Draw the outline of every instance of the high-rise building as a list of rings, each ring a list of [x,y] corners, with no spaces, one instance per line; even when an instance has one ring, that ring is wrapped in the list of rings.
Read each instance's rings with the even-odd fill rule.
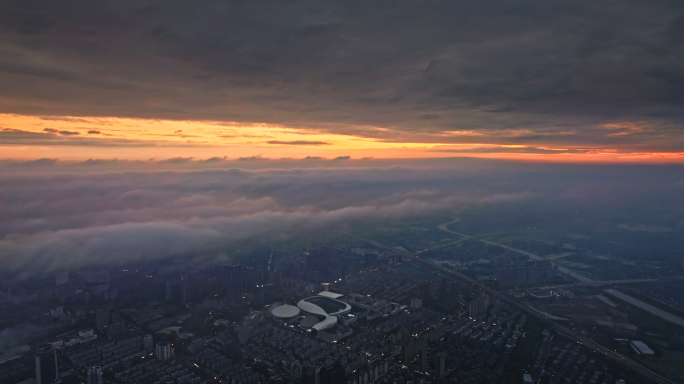
[[[93,366],[88,368],[87,372],[87,376],[88,384],[101,384],[103,383],[102,374],[102,367],[100,366]]]
[[[52,349],[52,344],[47,344],[37,348],[35,359],[36,384],[50,384],[56,382],[58,375],[58,368],[56,351]]]
[[[516,267],[515,272],[516,270],[515,282],[519,285],[526,285],[528,282],[528,270],[529,270],[528,266],[527,266],[523,264],[517,264]]]
[[[486,307],[486,301],[484,300],[474,300],[469,303],[469,316],[472,318],[477,318],[482,315],[485,314],[487,308]]]
[[[302,364],[297,360],[293,361],[292,361],[290,369],[290,377],[296,379],[301,379],[302,373]]]
[[[318,378],[320,384],[346,384],[345,373],[345,369],[340,363],[336,361],[328,364],[320,368],[320,371],[318,371]]]
[[[151,334],[146,334],[143,338],[143,342],[144,348],[146,352],[154,352],[153,335]]]
[[[180,297],[180,282],[173,280],[170,279],[166,281],[166,289],[165,300],[170,301],[175,301],[179,299]]]
[[[499,270],[503,269],[508,266],[512,261],[513,263],[513,258],[509,256],[500,256],[495,259],[495,267],[497,274]]]
[[[249,340],[249,326],[246,324],[242,324],[238,326],[238,339],[241,344],[246,344]]]
[[[410,335],[410,330],[407,328],[403,326],[402,326],[399,331],[400,340],[403,341],[405,341],[409,339]]]
[[[242,279],[243,279],[241,267],[238,263],[238,265],[224,265],[223,267],[225,272],[224,276],[226,284],[226,299],[227,303],[234,306],[238,304],[242,297]]]
[[[377,362],[370,366],[369,372],[371,377],[371,381],[374,382],[380,377],[380,371]]]
[[[166,281],[166,287],[165,300],[170,301],[178,301],[184,304],[189,304],[191,301],[191,293],[190,286],[189,282],[185,279],[179,280],[174,279],[170,279]]]
[[[515,277],[516,275],[516,270],[514,266],[508,266],[503,268],[498,271],[498,276],[499,286],[514,286],[516,283]]]
[[[59,318],[64,315],[63,308],[64,308],[63,306],[59,306],[54,309],[51,309],[50,312],[52,318],[55,319]]]
[[[200,351],[205,348],[206,344],[206,342],[201,338],[197,338],[191,342],[188,348],[190,352],[190,353],[194,354],[199,352]]]
[[[455,287],[449,290],[448,290],[445,296],[444,305],[446,313],[447,312],[451,312],[458,308],[459,306],[459,301],[458,292],[456,288]]]
[[[511,261],[504,267],[497,269],[497,275],[499,286],[503,287],[519,285],[532,285],[537,284],[544,280],[554,280],[557,276],[557,267],[548,261]],[[500,258],[496,259],[498,263]]]
[[[122,317],[116,312],[111,312],[111,323],[108,327],[107,331],[109,335],[114,335],[123,333],[126,329],[125,323]]]
[[[429,332],[429,337],[431,341],[436,341],[440,340],[445,337],[446,332],[446,328],[444,324],[438,324]]]
[[[157,359],[162,361],[169,360],[171,357],[171,351],[170,344],[166,343],[164,344],[158,344],[156,347],[156,355]]]
[[[98,309],[96,319],[97,323],[97,327],[101,329],[111,323],[111,312],[109,308],[103,308],[99,310]]]
[[[430,289],[430,281],[421,282],[418,288],[419,290],[419,296],[424,302],[429,300],[431,294]]]
[[[428,369],[428,352],[427,347],[425,347],[420,350],[419,359],[419,368],[421,372],[426,372]]]
[[[421,350],[425,348],[427,348],[428,344],[429,334],[425,333],[423,334],[422,334],[418,340],[416,351]]]
[[[529,267],[528,266],[527,279],[527,284],[538,284],[541,280],[543,272],[543,267],[544,266],[535,264]]]
[[[184,280],[180,282],[180,302],[183,304],[187,304],[191,303],[191,294],[190,285],[188,281]]]
[[[445,353],[441,352],[437,354],[437,369],[439,377],[444,377],[446,373],[446,357]]]
[[[416,353],[416,341],[414,337],[410,337],[406,340],[402,341],[401,349],[402,357],[402,361],[404,365],[408,365],[409,363],[414,357]]]
[[[447,279],[444,277],[443,276],[440,280],[440,294],[439,292],[440,298],[443,302],[446,301],[447,296],[448,286]]]

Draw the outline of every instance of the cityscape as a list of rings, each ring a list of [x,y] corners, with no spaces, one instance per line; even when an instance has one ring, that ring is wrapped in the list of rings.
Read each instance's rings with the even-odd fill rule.
[[[216,383],[251,384],[271,382],[368,384],[373,383],[464,383],[499,382],[562,383],[669,382],[682,368],[675,351],[684,343],[681,288],[681,264],[647,269],[641,262],[622,263],[621,280],[600,266],[606,259],[595,254],[596,265],[591,265],[582,241],[559,243],[528,234],[474,236],[465,219],[451,218],[442,226],[437,218],[377,227],[375,233],[353,230],[324,246],[293,248],[294,244],[258,248],[231,263],[208,265],[182,260],[143,263],[125,268],[91,268],[23,278],[6,276],[2,281],[2,326],[11,330],[2,335],[13,344],[5,345],[0,374],[1,383],[33,382],[96,383]],[[426,245],[410,243],[411,232],[422,231],[429,250],[415,251]]]
[[[684,1],[493,0],[0,0],[0,384],[684,384]]]

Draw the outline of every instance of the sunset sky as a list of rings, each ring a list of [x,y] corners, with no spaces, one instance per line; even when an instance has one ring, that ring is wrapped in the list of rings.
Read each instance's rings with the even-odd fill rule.
[[[364,159],[379,158],[480,157],[562,162],[684,162],[684,4],[680,1],[536,1],[514,2],[407,1],[281,2],[237,1],[22,1],[4,1],[0,7],[0,158],[20,160],[47,158],[68,161],[108,158],[139,160],[181,158],[237,158],[300,159],[311,157]]]
[[[185,383],[345,384],[519,382],[581,384],[591,375],[593,384],[684,384],[684,314],[684,260],[684,0],[0,0],[0,384],[147,383],[172,376]],[[647,342],[617,343],[618,332]]]
[[[204,257],[220,260],[257,244],[339,234],[340,228],[389,223],[429,216],[447,218],[466,212],[497,212],[492,217],[513,222],[575,223],[578,217],[602,231],[681,234],[684,229],[684,26],[684,4],[681,0],[621,1],[557,0],[377,0],[320,1],[183,0],[0,0],[0,265],[15,271],[42,271],[157,258]]]

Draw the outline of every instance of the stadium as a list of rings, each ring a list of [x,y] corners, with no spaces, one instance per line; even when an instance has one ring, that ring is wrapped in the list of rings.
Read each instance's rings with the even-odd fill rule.
[[[285,304],[275,307],[271,312],[272,316],[277,319],[282,321],[286,321],[291,320],[295,318],[300,315],[300,308],[291,305]]]
[[[319,321],[311,326],[312,329],[318,331],[332,327],[337,324],[337,316],[341,316],[349,313],[351,310],[351,305],[336,299],[343,295],[334,294],[327,292],[322,292],[318,295],[306,298],[301,300],[297,303],[297,307],[304,313],[319,320]]]

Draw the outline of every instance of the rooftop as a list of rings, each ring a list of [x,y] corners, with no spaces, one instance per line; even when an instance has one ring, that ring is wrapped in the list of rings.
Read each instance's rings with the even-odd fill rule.
[[[271,313],[274,317],[287,319],[295,317],[300,314],[300,308],[291,305],[285,304],[274,308]]]
[[[334,299],[344,296],[343,294],[340,294],[329,291],[323,291],[318,293],[318,296],[322,296],[327,297]]]

